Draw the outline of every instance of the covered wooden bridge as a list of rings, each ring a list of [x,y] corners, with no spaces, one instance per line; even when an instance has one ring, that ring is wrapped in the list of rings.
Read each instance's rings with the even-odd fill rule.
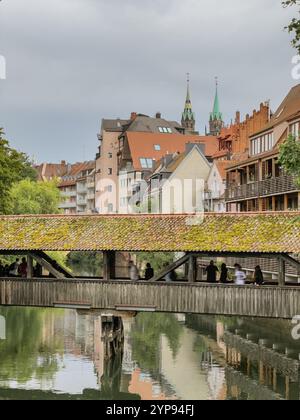
[[[289,213],[205,214],[205,216],[169,215],[97,216],[9,216],[0,218],[0,254],[27,254],[29,264],[28,279],[0,279],[0,305],[14,305],[111,309],[119,309],[161,311],[291,318],[300,312],[300,289],[297,285],[285,286],[285,271],[287,265],[294,267],[300,278],[300,265],[297,256],[300,252],[300,212]],[[223,257],[244,258],[251,257],[277,259],[279,266],[279,279],[277,287],[271,286],[256,288],[252,286],[212,285],[197,283],[197,260],[199,256],[210,258]],[[171,252],[182,253],[182,257],[159,273],[149,282],[131,282],[116,278],[116,256],[117,252]],[[104,265],[103,278],[98,280],[74,279],[70,273],[60,267],[47,255],[47,251],[100,251],[104,253]],[[169,273],[184,264],[188,267],[188,283],[177,283],[169,284],[157,282]],[[32,264],[33,259],[52,273],[53,279],[32,278]]]

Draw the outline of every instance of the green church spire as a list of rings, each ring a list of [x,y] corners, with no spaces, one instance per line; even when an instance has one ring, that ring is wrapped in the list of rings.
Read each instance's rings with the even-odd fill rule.
[[[211,118],[214,119],[218,120],[222,120],[222,114],[220,111],[219,95],[218,90],[218,79],[216,76],[216,90],[214,102],[213,111],[211,114]]]
[[[223,116],[220,110],[219,94],[218,87],[218,79],[216,76],[216,89],[214,103],[213,110],[211,114],[210,112],[210,123],[209,121],[210,129],[210,134],[214,136],[216,136],[220,135],[220,133],[223,127],[224,127]]]

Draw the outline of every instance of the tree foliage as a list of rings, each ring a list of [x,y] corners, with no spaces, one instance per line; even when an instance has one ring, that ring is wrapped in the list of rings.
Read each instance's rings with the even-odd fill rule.
[[[27,155],[16,150],[10,147],[9,142],[4,137],[4,132],[2,128],[0,128],[0,214],[5,214],[9,212],[10,204],[9,192],[13,184],[23,179],[36,180],[37,174],[33,168]]]
[[[296,176],[296,182],[300,187],[300,143],[294,136],[290,135],[285,142],[281,145],[280,149],[279,162],[280,164],[288,175]]]
[[[300,54],[300,0],[285,0],[282,2],[284,7],[297,6],[299,7],[298,13],[298,17],[293,18],[289,25],[285,28],[289,31],[288,32],[294,35],[292,42],[293,47],[297,49],[299,54]]]
[[[60,200],[60,195],[56,181],[38,182],[25,179],[14,184],[9,193],[10,202],[9,205],[9,213],[17,215],[26,214],[55,214],[59,213],[58,207]]]

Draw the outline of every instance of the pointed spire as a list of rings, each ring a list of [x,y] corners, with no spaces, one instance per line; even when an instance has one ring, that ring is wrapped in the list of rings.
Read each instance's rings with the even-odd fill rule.
[[[209,123],[210,127],[210,134],[215,136],[220,134],[221,130],[224,126],[223,118],[222,114],[220,110],[219,96],[218,87],[218,77],[215,78],[216,82],[216,89],[214,101],[213,110],[210,115],[210,119]]]
[[[185,104],[184,111],[182,115],[182,126],[187,129],[190,130],[194,131],[195,129],[195,116],[193,112],[192,107],[190,91],[190,73],[187,73],[187,92]]]
[[[212,115],[212,119],[218,119],[216,120],[222,119],[222,114],[220,111],[219,97],[218,92],[218,77],[215,78],[216,82],[216,91],[215,95],[214,104]]]

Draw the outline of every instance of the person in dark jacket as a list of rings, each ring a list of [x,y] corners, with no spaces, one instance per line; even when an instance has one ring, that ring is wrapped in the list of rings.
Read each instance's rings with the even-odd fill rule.
[[[260,286],[264,284],[264,277],[260,266],[256,266],[254,276],[254,281],[255,285]]]
[[[217,281],[217,272],[219,272],[219,270],[217,266],[215,265],[214,261],[211,261],[209,266],[206,268],[207,276],[207,282],[210,283],[216,283]]]
[[[147,263],[146,267],[145,276],[145,280],[151,280],[154,276],[154,271],[150,263]]]
[[[226,264],[224,262],[221,267],[221,271],[220,282],[223,283],[227,283],[228,281],[228,269]]]

